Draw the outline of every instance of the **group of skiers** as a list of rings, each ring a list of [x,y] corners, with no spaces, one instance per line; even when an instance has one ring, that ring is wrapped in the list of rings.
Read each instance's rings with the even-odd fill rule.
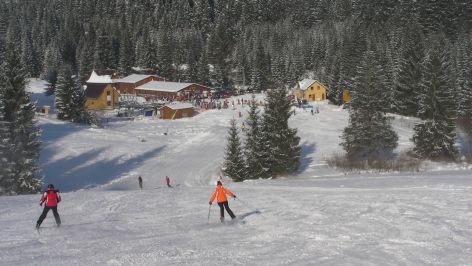
[[[37,221],[36,225],[36,229],[39,229],[43,221],[46,217],[49,211],[52,210],[55,218],[56,223],[58,227],[61,225],[61,221],[60,216],[58,212],[58,203],[62,200],[58,190],[55,189],[53,184],[49,184],[46,191],[43,193],[39,204],[40,206],[45,205],[41,215]],[[220,221],[224,223],[224,209],[229,214],[232,219],[236,217],[232,211],[229,207],[228,200],[226,194],[236,199],[236,195],[227,188],[223,187],[221,180],[218,180],[216,187],[210,198],[209,205],[211,206],[215,198],[220,208]],[[143,190],[143,180],[140,175],[138,178],[139,187]],[[170,184],[170,177],[166,175],[166,183],[168,187],[172,187]]]

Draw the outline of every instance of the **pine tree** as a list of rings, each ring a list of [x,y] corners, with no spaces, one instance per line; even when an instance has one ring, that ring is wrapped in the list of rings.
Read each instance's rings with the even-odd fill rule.
[[[10,131],[10,123],[5,120],[4,113],[4,90],[3,86],[0,86],[0,195],[7,194],[14,183],[14,176],[12,173],[13,171],[11,153],[12,149]]]
[[[202,51],[202,53],[198,61],[197,66],[198,71],[197,73],[198,81],[200,84],[207,85],[211,85],[210,78],[209,68],[208,63],[207,56],[205,51]]]
[[[93,70],[94,60],[94,55],[93,48],[89,42],[87,40],[84,45],[82,52],[79,59],[79,78],[80,82],[84,84],[90,77],[91,74]]]
[[[119,69],[120,73],[124,76],[131,74],[133,63],[133,56],[134,54],[131,45],[130,37],[127,30],[123,28],[123,30],[120,42],[119,59]]]
[[[261,127],[261,157],[265,159],[261,163],[267,177],[276,177],[281,176],[295,172],[298,168],[300,164],[300,156],[301,148],[299,144],[300,139],[297,135],[297,130],[293,129],[288,126],[288,120],[292,114],[291,110],[290,101],[287,96],[285,88],[281,88],[268,91],[265,106]]]
[[[341,145],[347,153],[348,158],[352,160],[363,160],[372,161],[389,158],[392,154],[397,145],[398,137],[394,131],[390,124],[390,119],[385,115],[382,97],[384,70],[372,50],[366,52],[360,65],[357,69],[357,74],[353,82],[353,98],[351,103],[353,109],[350,113],[349,125],[343,130]]]
[[[266,91],[269,86],[268,67],[269,67],[263,47],[259,40],[255,53],[253,60],[251,83],[250,88],[254,91]]]
[[[419,117],[423,119],[423,122],[415,126],[412,139],[415,145],[414,150],[415,154],[421,158],[436,159],[454,159],[457,153],[456,147],[454,146],[456,138],[455,130],[456,108],[454,98],[454,87],[451,78],[452,77],[450,56],[448,52],[449,47],[443,36],[435,36],[432,40],[432,47],[428,50],[424,64],[424,74],[421,83],[421,91],[419,103]]]
[[[394,88],[393,97],[395,111],[399,114],[407,116],[417,116],[418,110],[418,102],[419,92],[421,91],[420,84],[422,76],[422,63],[424,59],[424,53],[423,36],[418,24],[413,20],[406,29],[409,29],[405,32],[406,36],[404,37],[402,49],[403,53],[400,59],[400,67],[398,77],[398,82]]]
[[[173,65],[173,55],[172,42],[171,38],[170,33],[166,31],[161,32],[160,35],[159,44],[157,50],[158,55],[159,75],[163,77],[167,80],[173,80],[175,71]]]
[[[230,122],[230,127],[228,131],[227,145],[225,151],[225,159],[223,169],[224,174],[228,176],[235,181],[242,181],[246,178],[245,169],[245,164],[243,155],[243,151],[237,127],[236,120],[232,119]]]
[[[56,92],[56,102],[57,118],[61,120],[71,121],[77,123],[90,123],[93,122],[89,120],[89,115],[85,107],[85,94],[83,89],[80,83],[75,75],[73,75],[70,67],[66,66],[61,71],[59,75],[57,87]]]
[[[3,129],[4,133],[10,136],[9,150],[3,152],[8,154],[6,157],[8,161],[1,163],[11,167],[9,171],[10,177],[6,179],[6,184],[2,184],[4,193],[9,194],[20,194],[36,192],[41,188],[41,181],[36,177],[37,171],[37,162],[39,158],[39,152],[40,144],[39,140],[40,130],[36,127],[34,118],[35,112],[35,105],[31,102],[25,89],[26,85],[26,72],[19,59],[18,52],[10,41],[6,46],[4,61],[0,70],[0,92],[3,110],[3,123],[8,126],[8,132]]]
[[[264,160],[263,156],[261,152],[261,132],[260,125],[261,119],[257,105],[255,101],[255,96],[253,95],[248,114],[248,118],[246,119],[247,129],[245,132],[246,135],[244,152],[246,160],[246,165],[247,179],[254,179],[263,178],[267,177],[262,164]]]
[[[463,151],[465,156],[468,158],[472,158],[472,66],[467,62],[472,62],[472,42],[469,37],[465,40],[460,40],[456,58],[457,62],[456,67],[457,78],[456,79],[457,99],[458,103],[458,124],[464,135],[467,146]]]

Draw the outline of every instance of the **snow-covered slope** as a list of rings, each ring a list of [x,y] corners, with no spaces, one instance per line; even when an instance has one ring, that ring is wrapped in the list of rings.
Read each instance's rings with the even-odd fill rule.
[[[51,212],[38,233],[33,226],[41,211],[38,195],[0,198],[0,265],[302,265],[468,265],[472,260],[471,192],[472,184],[470,170],[443,170],[414,173],[347,175],[327,167],[324,158],[340,151],[339,137],[348,120],[347,111],[328,104],[318,104],[320,113],[312,116],[309,110],[298,109],[289,124],[298,128],[302,143],[302,166],[295,176],[274,180],[261,180],[239,183],[224,182],[239,198],[230,202],[230,206],[241,219],[223,224],[219,222],[218,207],[212,206],[208,223],[208,203],[223,155],[227,125],[233,116],[241,123],[246,116],[243,106],[237,105],[235,109],[205,111],[195,117],[173,121],[143,120],[107,124],[106,128],[92,128],[41,118],[40,123],[44,131],[41,161],[46,183],[52,182],[63,191],[59,209],[63,222],[61,228],[55,228]],[[414,120],[399,117],[393,124],[400,137],[398,151],[409,148]],[[137,175],[144,178],[144,190],[138,190]],[[175,188],[166,188],[164,179],[168,174]],[[238,112],[243,112],[244,118],[238,118]]]

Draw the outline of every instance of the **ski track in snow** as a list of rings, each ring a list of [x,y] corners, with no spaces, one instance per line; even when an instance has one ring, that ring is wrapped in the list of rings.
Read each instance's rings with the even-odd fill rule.
[[[241,183],[224,182],[239,198],[229,201],[230,207],[242,220],[219,223],[219,208],[215,203],[210,207],[211,215],[208,223],[208,204],[223,156],[227,127],[232,117],[241,122],[247,115],[240,105],[235,109],[205,111],[193,118],[170,121],[143,120],[115,123],[99,129],[73,125],[49,119],[41,119],[40,123],[44,130],[41,162],[47,182],[52,182],[63,191],[59,210],[63,223],[60,228],[55,228],[53,214],[49,213],[38,233],[33,227],[42,210],[38,205],[39,195],[0,197],[0,265],[307,265],[470,265],[472,258],[472,199],[471,169],[429,164],[441,170],[416,173],[344,174],[328,167],[324,159],[334,153],[341,152],[339,136],[347,123],[348,113],[335,106],[319,103],[320,114],[313,115],[299,108],[289,124],[297,128],[303,146],[301,171],[296,176],[274,180],[254,180]],[[399,151],[409,148],[414,120],[397,118],[393,125],[400,137]],[[166,188],[164,177],[170,175],[174,188]],[[137,175],[143,176],[144,190],[138,190]],[[244,118],[238,118],[238,111],[244,111]]]

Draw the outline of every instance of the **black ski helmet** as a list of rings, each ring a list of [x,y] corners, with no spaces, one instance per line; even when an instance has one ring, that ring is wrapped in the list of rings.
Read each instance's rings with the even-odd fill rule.
[[[53,184],[49,184],[47,187],[49,190],[49,188],[54,189],[54,185]]]

